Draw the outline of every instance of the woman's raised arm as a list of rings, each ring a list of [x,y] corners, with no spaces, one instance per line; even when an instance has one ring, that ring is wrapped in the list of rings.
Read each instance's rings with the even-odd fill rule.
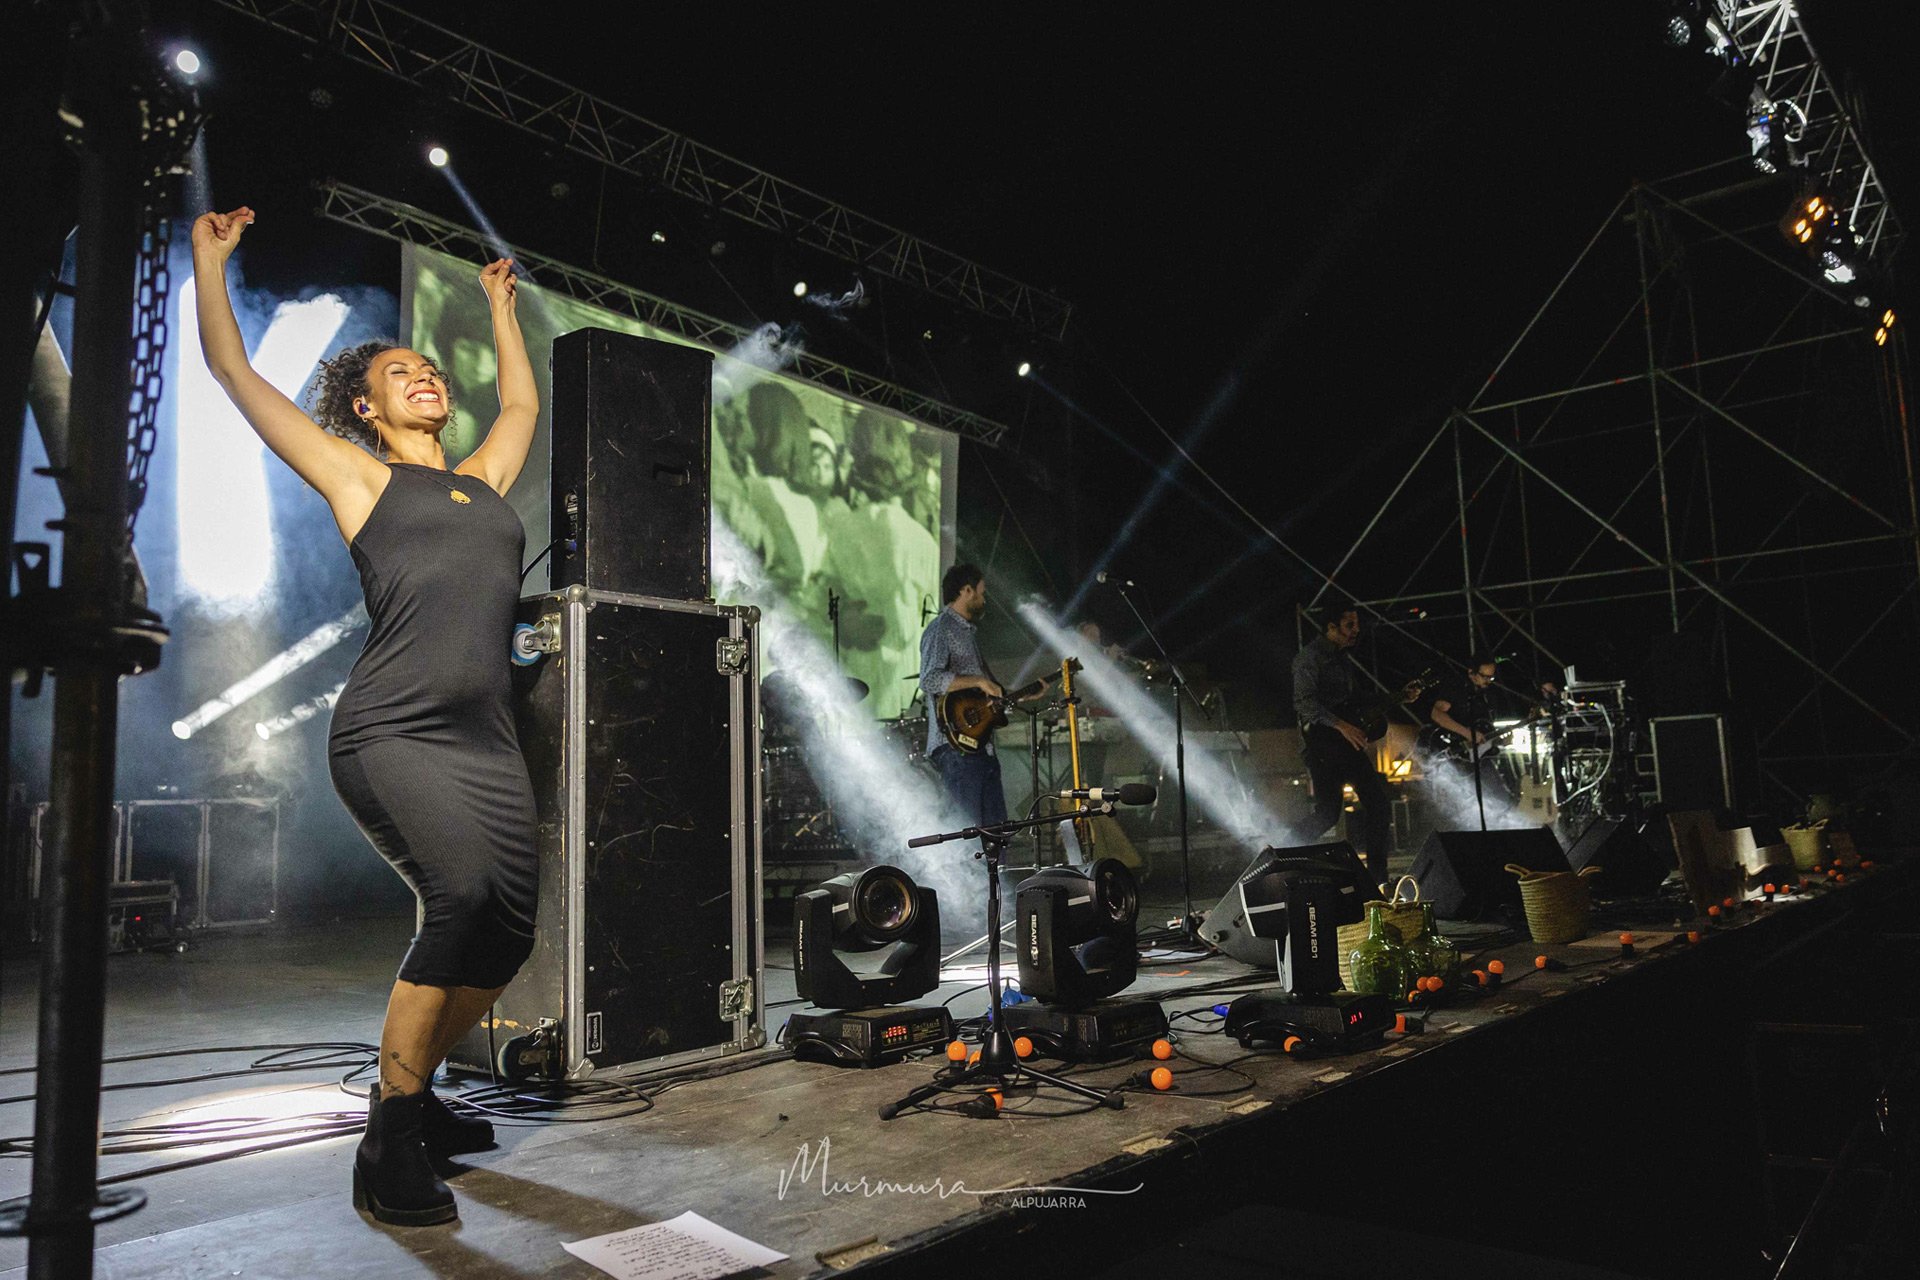
[[[533,439],[539,410],[537,387],[516,312],[517,281],[512,272],[512,260],[503,258],[484,268],[479,279],[489,301],[496,348],[497,380],[500,410],[493,427],[472,454],[456,470],[480,477],[504,497],[522,470]]]
[[[344,529],[356,513],[361,521],[378,491],[378,463],[355,445],[325,432],[292,401],[252,368],[228,296],[226,265],[245,228],[256,219],[253,210],[244,206],[227,213],[205,213],[192,224],[192,243],[197,299],[197,317],[203,354],[210,372],[263,442],[327,500]]]

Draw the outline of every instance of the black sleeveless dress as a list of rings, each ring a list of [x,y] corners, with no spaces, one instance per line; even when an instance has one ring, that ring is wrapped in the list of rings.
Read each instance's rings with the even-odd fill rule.
[[[423,905],[422,922],[398,974],[402,980],[424,985],[490,988],[506,985],[532,949],[537,886],[534,801],[511,714],[509,649],[524,545],[523,525],[510,505],[479,478],[412,464],[391,464],[391,479],[350,547],[362,581],[372,629],[333,712],[328,758],[335,789],[368,839],[411,886]]]

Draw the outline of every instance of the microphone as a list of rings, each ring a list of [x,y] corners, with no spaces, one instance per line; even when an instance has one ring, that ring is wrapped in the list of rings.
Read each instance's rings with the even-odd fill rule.
[[[1124,579],[1103,570],[1096,574],[1096,582],[1103,585],[1111,583],[1119,587],[1128,588],[1133,588],[1137,585],[1131,580]]]
[[[1094,804],[1113,803],[1136,806],[1154,803],[1157,791],[1152,785],[1140,783],[1127,783],[1117,787],[1096,787],[1065,790],[1058,792],[1058,798],[1065,800],[1084,800]]]

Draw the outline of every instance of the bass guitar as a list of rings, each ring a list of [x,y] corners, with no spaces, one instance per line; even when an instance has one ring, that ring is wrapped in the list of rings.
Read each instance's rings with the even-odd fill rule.
[[[994,731],[1008,723],[1008,710],[1016,703],[1029,699],[1042,691],[1045,681],[1035,681],[1024,687],[996,696],[976,687],[953,690],[936,698],[935,713],[946,740],[959,751],[977,753],[990,741]]]
[[[1441,681],[1432,668],[1428,668],[1402,688],[1398,693],[1373,693],[1352,697],[1335,710],[1340,718],[1360,729],[1370,743],[1378,741],[1385,736],[1393,708],[1411,702]]]

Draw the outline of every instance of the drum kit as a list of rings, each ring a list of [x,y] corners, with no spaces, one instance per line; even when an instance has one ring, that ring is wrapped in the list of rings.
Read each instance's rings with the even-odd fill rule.
[[[854,856],[856,851],[836,820],[831,800],[810,768],[804,731],[820,721],[817,697],[792,673],[778,670],[762,679],[761,689],[765,855],[770,859]],[[1010,778],[1029,773],[1040,794],[1069,785],[1068,709],[1060,701],[1021,706],[1029,714],[1023,731],[1002,733],[997,745]],[[1157,786],[1166,797],[1173,794],[1160,766],[1117,719],[1081,708],[1077,720],[1079,747],[1090,779],[1103,786],[1139,782]],[[929,715],[918,694],[901,715],[868,723],[884,742],[886,755],[937,785],[939,774],[928,754]],[[867,698],[871,687],[855,677],[843,676],[847,701],[856,702]],[[1152,822],[1161,805],[1142,814]],[[1155,673],[1144,669],[1140,674],[1150,681]],[[824,725],[823,732],[848,732]],[[902,679],[917,683],[917,672]]]
[[[790,672],[777,671],[764,678],[761,684],[764,846],[767,857],[850,857],[856,852],[836,821],[833,806],[809,764],[802,730],[819,721],[817,698],[802,688],[800,679]],[[926,756],[927,717],[910,713],[877,722],[889,756],[932,778],[938,777]],[[863,680],[843,675],[845,701],[853,704],[865,699],[872,690]],[[822,732],[844,732],[828,725]]]

